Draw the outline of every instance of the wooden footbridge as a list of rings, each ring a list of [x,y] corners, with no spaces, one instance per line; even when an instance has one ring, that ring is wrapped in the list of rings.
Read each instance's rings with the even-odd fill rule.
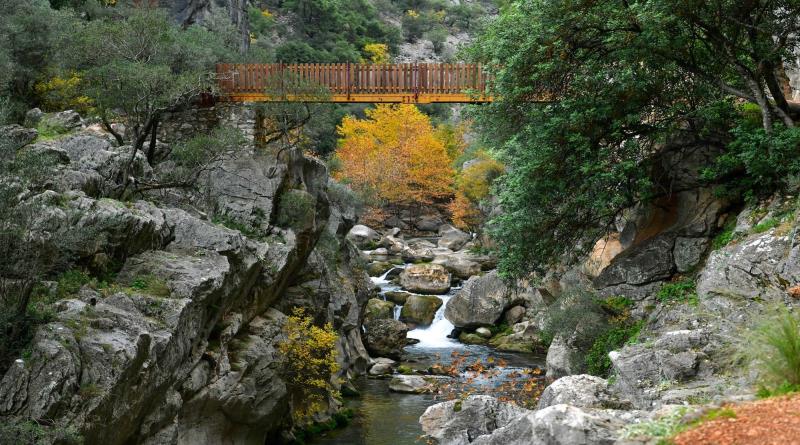
[[[332,64],[217,64],[217,75],[220,100],[241,102],[270,101],[327,102],[350,103],[477,103],[490,102],[492,98],[486,94],[487,84],[491,79],[479,64],[412,63],[392,64],[361,64],[340,63]],[[323,94],[309,92],[308,85],[319,87]]]

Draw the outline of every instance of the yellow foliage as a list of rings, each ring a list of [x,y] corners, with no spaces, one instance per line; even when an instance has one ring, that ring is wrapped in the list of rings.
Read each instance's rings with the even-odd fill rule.
[[[441,23],[443,22],[446,16],[446,12],[444,10],[440,10],[440,11],[435,12],[431,15],[436,22]]]
[[[472,203],[477,203],[486,198],[489,194],[492,182],[505,171],[503,164],[492,158],[484,152],[479,152],[477,156],[478,160],[462,170],[457,180],[456,185],[457,189],[465,195]]]
[[[47,81],[38,82],[34,88],[37,94],[41,98],[44,111],[50,112],[71,109],[81,112],[91,111],[93,103],[89,97],[80,95],[78,91],[81,81],[79,74],[73,72],[67,77],[55,76]]]
[[[480,150],[477,154],[477,159],[461,171],[456,180],[456,191],[454,200],[448,206],[455,225],[460,228],[476,231],[480,227],[483,217],[479,207],[480,202],[489,196],[493,181],[504,172],[504,165],[484,152]]]
[[[417,18],[421,15],[418,12],[412,9],[411,10],[407,10],[406,13],[409,16],[413,18]]]
[[[298,421],[303,422],[324,408],[324,403],[328,395],[335,393],[330,377],[339,369],[336,359],[336,342],[338,337],[329,322],[322,327],[314,326],[312,317],[305,314],[304,308],[294,308],[283,329],[285,339],[278,344],[278,349],[282,362],[282,374],[292,397],[293,413]]]
[[[414,106],[405,104],[395,105],[378,104],[375,108],[366,111],[367,118],[362,120],[349,116],[344,118],[337,130],[341,137],[336,155],[341,166],[340,170],[334,173],[336,179],[350,183],[352,188],[366,198],[393,204],[431,203],[435,200],[451,196],[452,190],[453,170],[444,144],[436,135],[429,118]]]
[[[452,220],[455,226],[464,230],[477,231],[482,221],[482,215],[477,205],[469,200],[462,191],[457,191],[453,200],[449,203],[448,208],[452,216]]]
[[[261,15],[266,18],[270,18],[274,16],[273,15],[268,9],[264,9],[263,11],[262,9]]]
[[[364,51],[370,55],[370,61],[377,64],[390,63],[390,58],[388,45],[384,44],[376,43],[372,43],[364,45]]]

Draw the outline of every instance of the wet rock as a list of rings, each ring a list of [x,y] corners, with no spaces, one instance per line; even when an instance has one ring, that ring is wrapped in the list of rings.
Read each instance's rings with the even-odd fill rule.
[[[403,350],[407,343],[406,339],[408,328],[403,322],[392,319],[379,319],[372,320],[364,325],[366,331],[363,335],[364,345],[372,356],[383,356],[395,359],[399,359]]]
[[[484,327],[480,327],[475,330],[475,333],[480,336],[484,338],[490,338],[492,335],[491,331],[488,328]]]
[[[450,289],[451,281],[450,275],[443,266],[434,264],[414,264],[404,269],[400,276],[400,285],[407,291],[426,294],[444,294]]]
[[[356,225],[351,228],[346,237],[346,238],[355,244],[360,249],[367,250],[373,248],[381,240],[381,235],[374,230],[364,225]]]
[[[461,332],[458,336],[459,341],[465,344],[477,344],[482,345],[488,343],[488,339],[477,334],[473,333],[465,332]]]
[[[468,234],[450,225],[444,225],[439,228],[440,238],[438,242],[439,247],[445,248],[456,251],[462,248],[467,242],[471,240],[471,236]]]
[[[407,300],[410,296],[415,295],[410,293],[401,291],[388,291],[384,293],[384,295],[388,301],[391,301],[398,305],[404,305]]]
[[[397,362],[391,359],[382,357],[374,359],[374,364],[370,367],[369,374],[373,376],[381,375],[385,375],[392,374]]]
[[[367,264],[367,273],[372,277],[380,277],[386,272],[392,269],[395,266],[389,262],[378,261]]]
[[[381,319],[392,319],[394,311],[395,304],[378,298],[372,298],[367,303],[364,310],[364,322],[367,323],[372,320]]]
[[[389,383],[389,390],[393,392],[416,394],[420,394],[434,392],[438,385],[439,379],[435,376],[403,375],[394,376]]]
[[[506,309],[523,304],[534,306],[541,304],[541,298],[537,296],[535,292],[527,289],[520,291],[515,291],[507,287],[505,283],[499,276],[495,270],[482,276],[470,278],[458,292],[449,302],[445,310],[445,317],[457,327],[470,328],[495,325]]]
[[[512,334],[500,334],[489,340],[489,345],[500,351],[507,352],[533,352],[535,348],[535,345],[533,341],[516,336]]]
[[[608,381],[599,377],[583,374],[567,376],[557,379],[544,390],[539,400],[538,409],[542,409],[559,404],[566,404],[581,408],[599,408],[622,409],[630,408],[630,403],[622,401],[610,391]]]
[[[406,300],[401,310],[400,316],[400,320],[406,322],[421,326],[427,326],[431,324],[438,309],[442,306],[443,302],[440,298],[434,296],[414,295],[410,295]]]
[[[506,425],[531,412],[511,404],[502,402],[493,397],[482,395],[474,395],[462,400],[453,400],[433,405],[427,408],[420,418],[420,423],[427,438],[440,445],[466,445],[478,438]]]

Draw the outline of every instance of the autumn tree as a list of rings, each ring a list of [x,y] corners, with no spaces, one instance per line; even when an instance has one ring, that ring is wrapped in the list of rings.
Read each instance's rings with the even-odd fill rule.
[[[473,159],[465,163],[461,170],[456,177],[455,186],[455,195],[448,207],[452,215],[454,224],[461,228],[473,231],[479,231],[487,216],[480,205],[490,196],[492,183],[504,173],[504,166],[484,151],[478,151]]]
[[[448,197],[452,192],[453,170],[443,141],[437,137],[429,118],[412,105],[379,105],[373,109],[366,110],[366,119],[346,117],[338,128],[340,138],[337,159],[341,168],[333,174],[337,179],[349,182],[353,189],[366,198],[368,202],[393,205],[430,204]]]

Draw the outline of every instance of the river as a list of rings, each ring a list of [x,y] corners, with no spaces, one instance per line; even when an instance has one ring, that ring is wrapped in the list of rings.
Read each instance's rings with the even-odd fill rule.
[[[350,425],[342,429],[326,433],[309,443],[320,445],[408,445],[425,443],[420,439],[423,433],[418,422],[420,416],[427,407],[444,400],[432,394],[401,394],[388,391],[388,379],[363,377],[354,383],[361,393],[360,397],[347,399],[346,406],[354,411],[355,415]],[[484,346],[466,345],[447,337],[455,327],[444,316],[445,307],[452,296],[458,291],[459,287],[453,287],[448,294],[436,296],[444,300],[430,326],[409,331],[408,337],[420,340],[417,344],[405,347],[406,354],[402,363],[417,369],[424,369],[436,363],[449,364],[454,350],[460,355],[468,354],[471,362],[476,358],[484,361],[491,357],[497,361],[504,360],[507,364],[502,370],[500,377],[495,379],[495,383],[502,382],[504,375],[525,369],[543,366],[545,357],[533,354],[499,352]],[[382,297],[385,292],[401,289],[388,278],[394,272],[390,271],[379,277],[372,277],[372,281],[380,287]],[[395,318],[399,318],[400,306],[395,309]]]

